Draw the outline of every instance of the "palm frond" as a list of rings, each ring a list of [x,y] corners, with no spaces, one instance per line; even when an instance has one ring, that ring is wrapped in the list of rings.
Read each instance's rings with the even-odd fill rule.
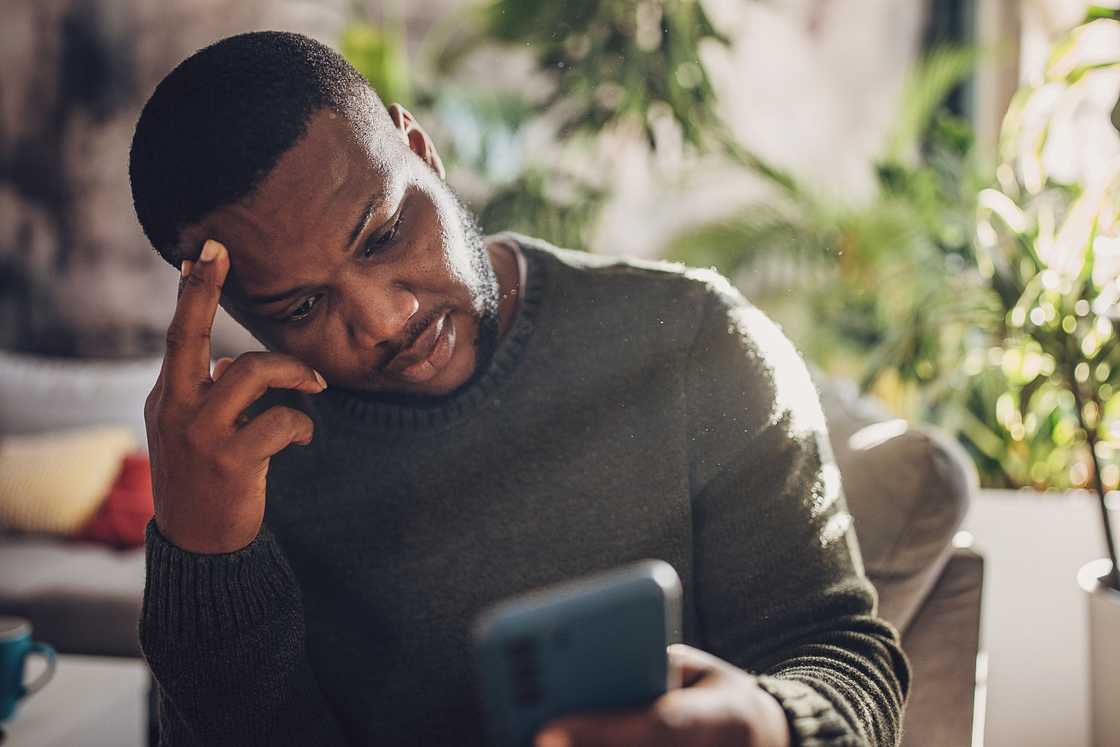
[[[931,51],[913,67],[908,76],[895,124],[888,138],[885,154],[888,159],[905,161],[912,158],[933,120],[954,88],[968,78],[975,66],[977,55],[975,50],[951,46],[942,46]]]

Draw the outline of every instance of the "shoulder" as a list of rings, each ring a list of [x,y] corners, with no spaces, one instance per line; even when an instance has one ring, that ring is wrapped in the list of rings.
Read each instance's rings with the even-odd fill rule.
[[[689,267],[679,262],[591,253],[556,246],[546,241],[513,232],[504,232],[493,237],[517,243],[530,262],[536,263],[546,277],[553,309],[571,312],[580,309],[589,309],[603,321],[607,316],[625,320],[630,326],[643,319],[655,322],[663,336],[671,331],[674,337],[696,333],[710,296],[737,292],[725,278],[714,270]]]
[[[537,267],[537,277],[543,277],[542,309],[554,345],[573,345],[633,370],[657,371],[682,370],[689,358],[714,297],[735,291],[718,272],[688,267],[682,263],[575,251],[517,234],[503,234],[519,244],[528,261]]]
[[[822,427],[818,395],[803,358],[779,325],[745,297],[724,275],[711,268],[697,268],[674,262],[594,254],[557,247],[544,241],[509,232],[498,235],[517,242],[530,259],[545,265],[555,307],[568,318],[583,320],[594,331],[610,331],[618,337],[640,337],[651,351],[650,364],[663,364],[668,353],[688,367],[695,398],[722,397],[724,401],[707,403],[712,407],[730,410],[740,404],[771,419],[788,412],[792,426],[807,430]]]
[[[605,279],[639,278],[651,282],[663,281],[671,283],[683,281],[685,284],[699,282],[703,284],[710,281],[728,283],[715,269],[706,270],[688,267],[682,263],[673,261],[620,256],[607,253],[594,253],[556,246],[545,240],[510,231],[495,234],[492,238],[518,244],[526,254],[534,257],[548,265],[551,271],[579,276]]]
[[[825,421],[817,389],[804,358],[779,324],[747,299],[720,274],[704,273],[698,280],[704,285],[705,313],[699,324],[689,362],[698,396],[713,395],[720,401],[707,404],[729,411],[739,406],[754,413],[753,428],[759,428],[781,421],[791,434],[825,431]]]

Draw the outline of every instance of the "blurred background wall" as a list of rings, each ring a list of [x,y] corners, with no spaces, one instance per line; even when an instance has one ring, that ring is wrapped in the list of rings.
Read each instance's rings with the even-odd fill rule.
[[[130,357],[157,351],[174,302],[176,282],[174,273],[145,242],[133,212],[127,174],[129,144],[141,106],[161,78],[191,52],[226,35],[259,28],[297,29],[329,42],[335,41],[346,15],[329,3],[193,0],[189,2],[148,2],[141,0],[5,0],[0,15],[0,347],[53,355],[89,357]],[[222,332],[236,343],[237,332],[226,319]]]
[[[156,3],[133,0],[8,0],[0,27],[0,222],[0,346],[56,356],[129,357],[159,350],[174,293],[175,275],[146,244],[132,211],[127,179],[127,149],[140,106],[160,78],[191,51],[224,36],[260,27],[298,30],[337,46],[346,28],[357,20],[400,33],[401,58],[390,60],[414,75],[447,33],[448,21],[469,13],[468,3],[458,0],[377,3],[184,0]],[[714,1],[704,5],[730,45],[706,50],[719,108],[737,138],[766,157],[827,189],[868,193],[873,187],[869,166],[885,134],[906,70],[919,51],[928,10],[923,2],[800,0],[793,2]],[[655,154],[642,139],[616,129],[604,133],[595,161],[595,183],[610,193],[579,248],[646,256],[662,254],[667,239],[682,223],[715,216],[754,197],[761,187],[750,175],[719,165],[685,168],[680,154]],[[504,50],[466,65],[448,78],[490,71],[471,86],[492,82],[494,68],[511,71],[501,83],[507,90],[533,85],[532,61],[511,62],[519,50]],[[501,176],[481,180],[466,167],[452,172],[452,182],[477,204]],[[255,344],[223,319],[218,339],[231,349]],[[531,132],[518,137],[510,149],[549,149]],[[456,127],[455,108],[445,102],[435,115],[447,114],[443,129]],[[548,157],[534,156],[547,169]]]

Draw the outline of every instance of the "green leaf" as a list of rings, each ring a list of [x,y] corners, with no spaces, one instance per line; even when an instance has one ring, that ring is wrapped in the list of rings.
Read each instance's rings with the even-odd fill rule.
[[[385,102],[408,102],[410,98],[409,68],[399,29],[385,29],[364,22],[353,22],[344,29],[339,44],[341,53],[367,80]]]

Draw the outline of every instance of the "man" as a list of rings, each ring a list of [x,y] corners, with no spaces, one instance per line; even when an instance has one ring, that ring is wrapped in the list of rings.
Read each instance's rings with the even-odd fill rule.
[[[130,170],[137,214],[155,248],[184,274],[163,368],[146,406],[157,512],[148,529],[148,577],[139,635],[159,686],[161,732],[167,744],[478,744],[483,739],[467,634],[478,611],[519,592],[648,557],[666,559],[684,582],[684,644],[669,650],[686,683],[643,710],[572,716],[541,731],[538,745],[895,745],[910,674],[894,628],[877,618],[875,593],[865,578],[813,385],[794,349],[776,327],[712,272],[582,254],[511,234],[484,239],[447,185],[434,144],[404,107],[384,107],[356,72],[330,49],[299,35],[267,32],[231,37],[197,53],[169,74],[146,105],[134,134]],[[219,303],[269,349],[209,365],[208,331]]]

